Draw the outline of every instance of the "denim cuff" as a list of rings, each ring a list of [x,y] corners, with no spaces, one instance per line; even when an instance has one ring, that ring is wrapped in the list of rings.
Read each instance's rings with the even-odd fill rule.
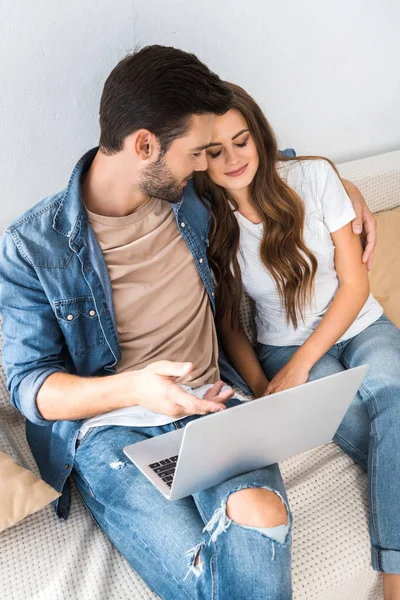
[[[372,566],[375,571],[387,573],[400,575],[400,551],[394,550],[386,550],[378,549],[373,547],[371,553]]]
[[[40,413],[37,407],[36,398],[39,391],[45,380],[52,374],[58,372],[66,372],[66,370],[60,367],[56,368],[52,367],[53,368],[38,369],[28,374],[21,382],[18,389],[19,403],[18,407],[22,414],[32,423],[38,425],[47,425],[52,421],[45,420]]]

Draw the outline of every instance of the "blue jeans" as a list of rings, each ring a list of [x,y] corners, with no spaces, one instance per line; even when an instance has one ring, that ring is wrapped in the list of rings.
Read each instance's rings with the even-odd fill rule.
[[[368,472],[370,519],[370,533],[372,549],[372,566],[377,571],[400,574],[400,330],[383,315],[379,319],[353,338],[334,345],[314,366],[310,372],[309,381],[364,364],[369,364],[370,368],[358,392],[344,418],[334,438],[335,442],[349,455]],[[290,359],[297,350],[298,346],[283,347],[259,345],[259,359],[267,376],[270,380]]]
[[[126,427],[108,426],[89,430],[77,449],[73,475],[79,493],[96,522],[131,565],[161,598],[169,600],[194,599],[199,600],[224,599],[235,600],[287,600],[291,599],[291,520],[285,491],[278,467],[274,465],[235,478],[189,497],[173,502],[166,500],[157,490],[123,454],[123,446],[174,430],[174,423],[160,427]],[[242,488],[268,488],[280,495],[288,512],[288,526],[281,541],[272,536],[277,528],[266,530],[241,526],[231,521],[226,514],[226,502],[231,494]],[[188,417],[175,425],[182,426],[195,417]],[[228,404],[233,405],[240,402],[233,398]]]

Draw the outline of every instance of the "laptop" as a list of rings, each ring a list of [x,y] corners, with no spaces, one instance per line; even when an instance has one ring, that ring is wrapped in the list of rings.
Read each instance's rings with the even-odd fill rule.
[[[125,447],[124,453],[168,500],[177,500],[220,483],[234,477],[269,465],[331,441],[368,370],[368,365],[363,365],[233,407],[218,413],[213,413],[191,421],[183,428]]]

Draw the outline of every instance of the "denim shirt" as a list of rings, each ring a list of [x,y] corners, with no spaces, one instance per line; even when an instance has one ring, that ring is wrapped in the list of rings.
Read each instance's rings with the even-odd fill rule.
[[[81,178],[88,169],[97,151],[96,147],[82,157],[75,167],[66,190],[44,200],[29,210],[5,231],[0,245],[0,307],[3,317],[2,329],[4,341],[3,357],[12,404],[27,418],[27,438],[43,479],[62,494],[55,507],[60,518],[67,518],[70,504],[69,486],[65,484],[73,466],[77,435],[81,425],[80,421],[50,421],[43,419],[36,406],[36,396],[45,379],[52,373],[64,372],[85,377],[115,374],[115,365],[121,358],[112,299],[111,283],[101,250],[88,221],[81,194]],[[180,202],[172,205],[178,228],[192,254],[212,307],[215,312],[213,282],[206,255],[210,218],[209,211],[200,200],[190,181]]]
[[[51,421],[43,419],[36,406],[36,396],[45,379],[53,373],[64,372],[85,377],[104,376],[115,373],[115,366],[121,357],[112,298],[111,283],[101,250],[87,218],[81,195],[81,178],[89,168],[97,151],[95,147],[84,155],[76,165],[65,190],[41,201],[8,227],[2,238],[0,246],[0,310],[2,314],[3,356],[11,402],[26,418],[27,438],[43,479],[63,495],[55,503],[56,513],[62,520],[68,517],[70,506],[70,489],[67,481],[73,467],[76,443],[81,421]],[[196,194],[193,185],[189,182],[179,203],[172,205],[178,228],[191,252],[215,313],[213,282],[207,259],[208,236],[210,223],[209,211]],[[219,364],[222,378],[228,383],[238,386],[245,392],[251,391],[220,350]],[[281,153],[289,157],[296,155],[293,150],[289,149]]]

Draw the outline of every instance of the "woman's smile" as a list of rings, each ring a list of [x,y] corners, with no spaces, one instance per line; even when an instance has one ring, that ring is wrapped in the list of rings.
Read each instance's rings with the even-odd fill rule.
[[[245,164],[245,165],[235,170],[229,171],[231,172],[226,172],[225,175],[227,175],[231,177],[237,177],[243,174],[247,168],[248,164]]]

